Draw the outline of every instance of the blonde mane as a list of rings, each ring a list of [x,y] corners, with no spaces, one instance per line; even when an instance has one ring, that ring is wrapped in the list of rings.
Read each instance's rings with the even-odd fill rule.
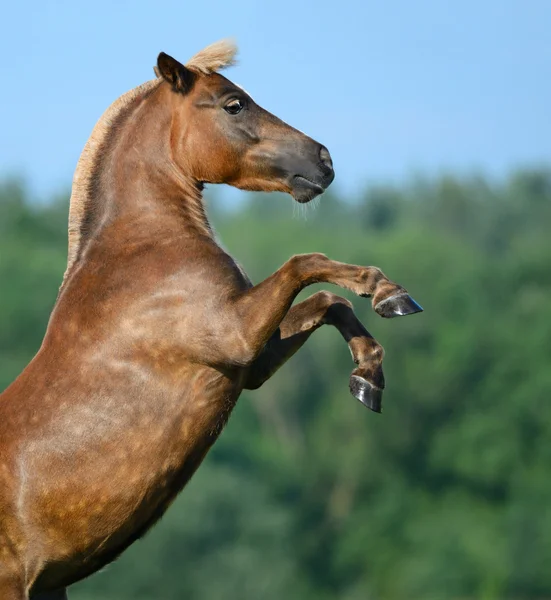
[[[163,82],[160,77],[138,86],[119,97],[103,114],[95,126],[86,144],[80,157],[74,174],[70,201],[68,231],[68,258],[67,267],[63,278],[62,287],[78,257],[81,250],[83,225],[87,212],[91,209],[93,202],[93,183],[99,162],[104,152],[112,130],[123,114],[138,100],[145,97],[154,91]],[[205,48],[192,57],[186,66],[190,69],[203,74],[210,74],[234,64],[237,51],[236,45],[231,40],[221,40]]]

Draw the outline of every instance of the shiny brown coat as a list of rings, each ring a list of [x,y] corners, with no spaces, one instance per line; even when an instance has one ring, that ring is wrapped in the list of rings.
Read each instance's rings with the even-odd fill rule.
[[[227,47],[225,58],[216,60],[211,48],[185,66],[161,53],[158,62],[158,78],[129,96],[98,127],[76,173],[71,209],[69,265],[40,350],[18,379],[0,396],[0,599],[64,599],[65,587],[104,567],[156,522],[195,471],[218,436],[242,390],[260,387],[322,324],[334,325],[348,342],[357,366],[351,378],[351,392],[374,410],[380,410],[383,351],[355,317],[350,302],[330,292],[320,292],[292,308],[296,295],[311,282],[329,282],[373,299],[375,310],[385,317],[420,310],[401,287],[389,281],[377,268],[346,265],[317,254],[295,256],[262,283],[253,286],[239,266],[215,241],[202,205],[201,192],[204,182],[227,183],[243,189],[284,191],[305,203],[323,191],[333,180],[332,160],[324,147],[262,109],[241,89],[215,71],[232,61]]]

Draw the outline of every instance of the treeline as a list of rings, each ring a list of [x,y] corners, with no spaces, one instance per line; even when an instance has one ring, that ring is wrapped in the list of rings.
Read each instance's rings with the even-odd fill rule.
[[[347,203],[327,193],[317,209],[296,215],[290,198],[277,195],[252,195],[235,210],[225,210],[222,191],[208,203],[220,238],[256,282],[264,278],[294,253],[318,251],[345,262],[377,265],[392,279],[404,285],[425,308],[423,315],[387,321],[377,318],[368,301],[348,294],[364,324],[386,349],[384,415],[372,414],[348,393],[348,377],[353,367],[346,344],[330,327],[316,332],[307,345],[260,390],[243,394],[224,433],[193,480],[160,523],[115,564],[72,589],[72,600],[182,599],[191,600],[336,600],[542,599],[551,595],[551,171],[520,171],[499,184],[480,177],[418,180],[401,187],[374,187]],[[7,387],[39,347],[66,263],[67,198],[36,206],[20,184],[5,182],[0,187],[0,389]],[[322,286],[303,291],[300,300]]]

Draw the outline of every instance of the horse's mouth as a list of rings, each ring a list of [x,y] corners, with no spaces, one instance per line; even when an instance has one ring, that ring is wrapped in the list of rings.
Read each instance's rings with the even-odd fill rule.
[[[319,184],[301,175],[296,175],[293,179],[294,186],[293,187],[293,196],[296,201],[300,203],[307,203],[324,192],[326,188]]]

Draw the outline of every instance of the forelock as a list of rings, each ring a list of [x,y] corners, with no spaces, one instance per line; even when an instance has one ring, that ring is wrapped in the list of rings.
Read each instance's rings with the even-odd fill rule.
[[[236,55],[238,50],[234,41],[230,39],[223,39],[208,46],[196,54],[184,65],[191,70],[204,74],[211,74],[236,64]]]

